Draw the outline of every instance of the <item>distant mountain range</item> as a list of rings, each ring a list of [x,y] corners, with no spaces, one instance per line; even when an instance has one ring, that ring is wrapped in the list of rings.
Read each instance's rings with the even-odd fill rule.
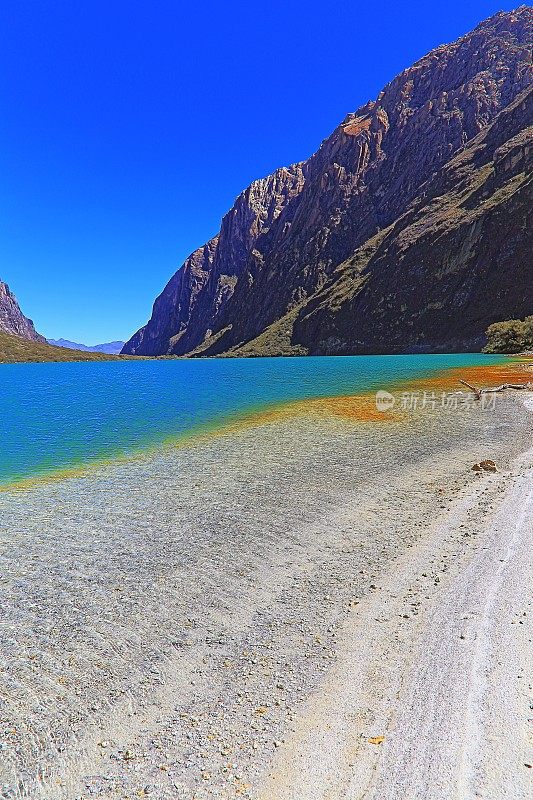
[[[5,282],[0,281],[0,362],[33,361],[66,361],[99,360],[113,359],[115,354],[120,352],[123,342],[115,342],[89,347],[64,340],[53,340],[49,342],[35,330],[33,322],[23,314],[14,295]]]
[[[107,354],[119,354],[121,351],[125,343],[122,341],[115,341],[107,343],[90,346],[83,344],[74,342],[61,338],[57,340],[51,339],[47,339],[48,344],[59,347],[87,352],[97,352]]]
[[[425,352],[481,350],[490,323],[533,314],[533,271],[531,150],[533,110],[531,53],[533,9],[524,5],[514,11],[496,14],[456,42],[440,46],[391,81],[375,99],[348,115],[308,161],[283,168],[247,187],[224,218],[219,233],[188,258],[155,301],[150,321],[126,343],[123,353],[150,355],[270,355]]]
[[[46,339],[36,331],[32,321],[23,314],[15,297],[6,283],[0,281],[0,332],[16,336],[26,340],[68,349],[84,352],[99,353],[111,355],[119,354],[124,345],[123,341],[116,341],[93,346],[89,346],[62,339],[55,340],[51,339]]]

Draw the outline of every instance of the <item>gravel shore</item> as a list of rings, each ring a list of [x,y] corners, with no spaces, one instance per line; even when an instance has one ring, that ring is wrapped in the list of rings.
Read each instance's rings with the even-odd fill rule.
[[[374,763],[390,750],[367,740],[384,734],[399,686],[398,664],[412,664],[413,630],[423,615],[422,606],[438,608],[438,598],[491,538],[486,519],[511,477],[513,459],[528,449],[532,415],[516,397],[501,397],[492,411],[416,412],[399,421],[362,423],[339,417],[297,417],[246,427],[136,461],[106,466],[90,473],[25,491],[0,493],[0,552],[2,592],[0,707],[1,744],[0,797],[57,800],[100,798],[268,798],[272,800],[357,797],[368,776],[381,776]],[[446,797],[441,793],[395,794],[383,781],[370,797]],[[498,462],[497,475],[475,475],[470,466],[487,457]],[[369,679],[351,679],[354,657]],[[385,648],[389,656],[376,662],[371,656]],[[385,587],[398,597],[385,603]],[[351,739],[346,751],[347,718]]]

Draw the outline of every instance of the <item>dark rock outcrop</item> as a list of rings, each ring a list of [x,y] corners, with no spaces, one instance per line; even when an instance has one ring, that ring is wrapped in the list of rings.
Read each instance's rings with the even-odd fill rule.
[[[523,6],[513,12],[497,14],[454,43],[437,48],[391,82],[376,99],[349,115],[308,161],[251,185],[223,220],[220,235],[188,259],[156,302],[151,320],[125,347],[123,352],[147,354],[249,354],[384,352],[442,349],[479,349],[485,327],[496,319],[526,314],[510,288],[513,281],[531,282],[531,267],[526,254],[528,184],[517,177],[529,167],[526,125],[514,102],[520,97],[527,115],[527,89],[531,84],[532,8]],[[470,180],[464,207],[452,200],[439,206],[438,197],[455,193]],[[470,149],[489,128],[494,138]],[[531,289],[525,288],[524,303],[531,301]]]
[[[45,338],[36,332],[32,321],[23,315],[16,299],[5,282],[0,281],[0,331],[18,336],[25,339],[38,342],[46,342]]]
[[[300,310],[292,331],[292,341],[314,354],[432,352],[481,350],[486,342],[485,331],[494,321],[527,315],[533,308],[533,89],[529,88],[497,116],[492,124],[428,183],[406,213],[388,229],[354,254],[329,285]]]

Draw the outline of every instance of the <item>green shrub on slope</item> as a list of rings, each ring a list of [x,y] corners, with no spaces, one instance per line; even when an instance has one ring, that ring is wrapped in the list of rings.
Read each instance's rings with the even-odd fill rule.
[[[495,323],[489,326],[487,330],[487,344],[483,351],[487,353],[517,353],[526,350],[533,349],[533,316],[529,316],[522,320],[511,320]]]

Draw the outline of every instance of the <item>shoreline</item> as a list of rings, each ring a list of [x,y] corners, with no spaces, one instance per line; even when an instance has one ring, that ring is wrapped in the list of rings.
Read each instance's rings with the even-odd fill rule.
[[[260,406],[226,414],[164,439],[145,443],[125,452],[119,451],[108,456],[96,456],[87,460],[21,477],[0,481],[0,492],[27,491],[42,485],[84,476],[115,465],[151,458],[168,449],[184,447],[200,443],[207,437],[222,436],[249,426],[260,425],[268,422],[277,423],[291,417],[333,415],[346,417],[356,421],[383,423],[402,417],[397,408],[385,413],[376,410],[375,391],[348,395],[326,395],[294,400],[266,403]],[[503,360],[493,365],[453,367],[433,371],[426,376],[409,379],[399,379],[387,384],[388,391],[398,393],[405,389],[415,392],[452,392],[458,395],[468,396],[469,392],[460,387],[459,376],[479,381],[479,386],[484,387],[493,383],[510,381],[518,375],[525,381],[531,374],[531,364],[523,364],[522,357],[502,356]]]
[[[493,416],[470,412],[445,418],[427,413],[383,426],[352,421],[349,417],[319,416],[312,425],[302,416],[246,428],[138,462],[115,465],[86,476],[0,497],[1,528],[12,533],[1,540],[7,616],[2,629],[3,658],[9,682],[0,689],[9,702],[1,711],[7,736],[0,782],[11,787],[7,796],[54,800],[151,796],[156,800],[219,797],[261,798],[269,773],[293,751],[292,739],[306,723],[308,703],[328,715],[328,686],[345,661],[345,632],[365,608],[378,653],[385,622],[372,617],[387,577],[420,548],[447,544],[435,531],[459,521],[458,506],[491,485],[495,499],[503,472],[478,478],[469,468],[482,458],[494,457],[507,475],[507,464],[528,446],[529,432],[522,403],[512,397],[501,397]],[[466,562],[483,538],[456,536],[464,551],[456,564]],[[381,736],[378,722],[364,717],[358,735]],[[438,596],[453,570],[450,558],[445,576],[430,590]],[[473,516],[484,521],[488,495]],[[386,681],[380,667],[373,677],[381,687]],[[372,758],[387,749],[368,744]],[[401,618],[405,634],[413,623]],[[319,762],[327,773],[328,758]]]

